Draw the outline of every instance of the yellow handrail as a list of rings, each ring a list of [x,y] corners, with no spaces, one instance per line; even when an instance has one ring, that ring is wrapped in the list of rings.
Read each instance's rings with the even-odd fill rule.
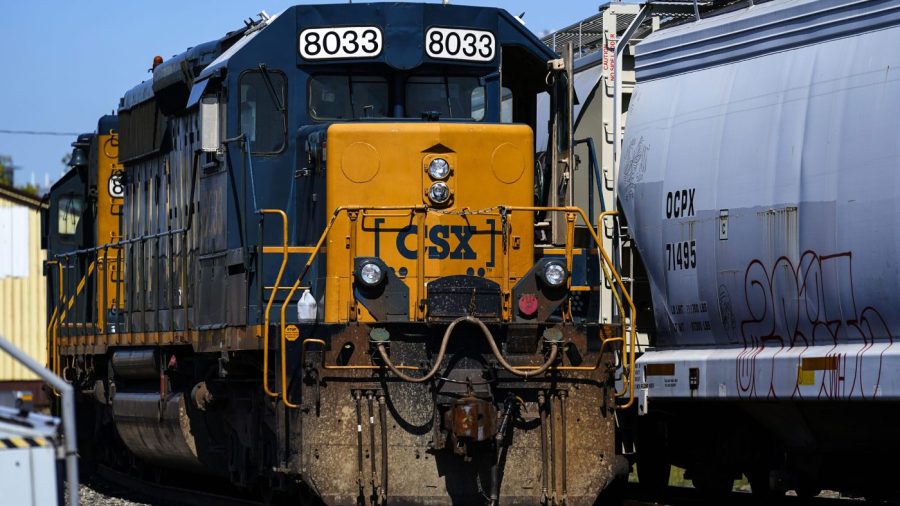
[[[604,275],[611,284],[619,287],[627,303],[632,322],[629,331],[627,323],[624,317],[624,306],[615,289],[612,290],[618,305],[623,313],[622,325],[623,337],[627,334],[629,335],[629,351],[623,365],[626,371],[626,386],[629,398],[628,402],[618,408],[625,409],[630,408],[634,401],[634,372],[636,333],[634,320],[636,313],[636,308],[622,280],[604,247],[602,240],[590,224],[590,220],[582,209],[574,206],[552,206],[548,207],[530,206],[510,206],[504,208],[509,211],[542,212],[556,212],[575,213],[588,225],[587,229],[590,233],[600,252],[604,263]],[[600,214],[598,221],[598,226],[602,226],[602,222],[606,217],[618,215],[618,211],[607,211]],[[566,247],[566,264],[570,266],[572,252],[571,247]],[[569,246],[569,238],[567,229],[567,246]],[[611,272],[615,282],[609,277]],[[626,355],[623,351],[623,359]]]
[[[316,258],[323,244],[335,222],[339,213],[344,208],[337,208],[335,212],[319,239],[314,249],[285,299],[281,304],[280,320],[281,374],[281,382],[284,393],[281,398],[284,405],[290,408],[296,408],[300,405],[291,403],[288,399],[286,386],[287,382],[286,336],[285,338],[286,318],[286,310],[290,303],[292,297],[299,287],[303,278],[304,278],[313,262]]]
[[[263,349],[263,385],[265,393],[271,397],[276,397],[280,394],[271,390],[269,386],[269,376],[268,372],[269,360],[269,315],[278,291],[273,289],[268,300],[264,316],[263,335],[264,340]],[[281,216],[283,234],[282,238],[283,248],[281,265],[275,283],[275,287],[279,286],[288,261],[288,218],[285,212],[279,209],[262,209],[258,211],[262,214],[275,214]]]
[[[636,308],[619,274],[604,248],[601,245],[599,249],[605,262],[614,276],[619,287],[629,306],[631,321],[629,336],[629,346],[628,359],[623,361],[623,367],[625,368],[627,377],[626,384],[622,387],[628,389],[629,401],[625,404],[620,406],[621,409],[628,409],[634,404],[634,381],[635,369],[634,371],[636,348]],[[615,216],[620,213],[617,211],[607,211],[600,214],[598,218],[598,227],[602,227],[605,219],[610,216]],[[619,298],[617,291],[613,288],[612,292],[616,299],[620,309],[624,309]],[[622,319],[623,331],[622,335],[624,340],[627,324],[624,313]],[[599,239],[592,226],[588,227],[595,239]],[[604,275],[608,277],[608,273],[604,267]],[[623,349],[623,358],[625,358],[625,353]],[[625,344],[623,341],[623,348]]]
[[[602,259],[601,266],[606,280],[615,288],[611,291],[622,314],[622,337],[602,339],[601,350],[609,343],[621,341],[624,349],[627,335],[628,351],[623,349],[622,360],[625,373],[625,391],[615,393],[619,396],[628,395],[628,402],[618,407],[622,409],[630,407],[634,401],[634,369],[636,336],[635,323],[636,308],[621,278],[603,245],[603,241],[591,224],[586,214],[582,209],[572,206],[502,206],[495,209],[501,212],[565,212],[567,225],[565,254],[567,267],[571,270],[574,253],[574,225],[578,216],[586,224],[592,238],[597,245]],[[287,372],[286,343],[285,333],[286,323],[286,309],[320,251],[336,220],[343,212],[391,211],[428,212],[432,209],[422,205],[414,206],[342,206],[335,209],[330,220],[293,285],[281,306],[280,324],[281,330],[281,379],[282,387],[286,392]],[[558,366],[557,370],[594,370],[598,366]],[[380,366],[327,366],[326,369],[374,369]],[[608,217],[617,215],[618,211],[608,211],[600,214],[598,227]],[[301,353],[305,353],[307,343],[325,343],[316,339],[307,339],[302,342]],[[282,395],[282,403],[289,408],[300,407],[288,400],[287,395]],[[277,290],[273,290],[266,313],[266,322]],[[421,286],[423,282],[421,268],[417,276],[417,283]],[[630,329],[626,317],[626,302],[631,321]],[[469,214],[484,214],[484,211],[476,211]],[[274,286],[279,287],[280,278]]]
[[[58,291],[57,304],[54,305],[54,309],[49,322],[47,332],[47,344],[48,368],[55,373],[57,367],[58,358],[57,353],[57,339],[56,335],[57,323],[57,319],[60,309],[65,302],[63,291],[63,270],[62,266],[58,260],[48,260],[47,265],[56,265],[58,273]],[[50,385],[51,390],[55,396],[59,397],[60,393]]]
[[[57,323],[57,328],[65,322],[69,312],[75,304],[75,298],[79,296],[84,289],[88,279],[94,274],[94,266],[96,262],[92,261],[88,266],[87,272],[81,278],[75,288],[75,293],[70,297],[68,301],[63,304],[63,308],[59,315],[59,320]],[[53,351],[55,355],[59,351],[59,343],[54,343],[57,349]],[[59,371],[53,371],[58,375],[59,375]],[[58,339],[53,340],[58,342]]]

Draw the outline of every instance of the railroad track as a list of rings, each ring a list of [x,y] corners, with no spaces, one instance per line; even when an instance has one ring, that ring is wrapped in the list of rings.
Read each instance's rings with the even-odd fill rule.
[[[178,506],[262,506],[266,504],[258,499],[236,496],[240,492],[228,490],[229,494],[216,493],[205,489],[206,483],[200,483],[200,488],[189,488],[185,486],[146,480],[130,474],[115,470],[106,466],[100,465],[91,479],[92,484],[102,488],[104,492],[119,497],[144,502],[155,505]]]
[[[92,479],[92,484],[100,487],[105,493],[118,497],[161,506],[264,506],[266,503],[259,499],[236,496],[241,492],[230,490],[226,494],[212,492],[208,490],[147,480],[104,466],[99,466]],[[788,496],[775,499],[762,500],[747,493],[734,492],[724,497],[713,499],[704,496],[694,489],[686,487],[669,487],[660,492],[654,493],[633,483],[629,483],[625,490],[624,506],[707,506],[734,505],[738,506],[765,505],[804,506],[846,506],[866,504],[862,499],[818,497],[814,498],[804,498]],[[201,488],[212,486],[208,483],[198,483]],[[895,501],[884,504],[900,504]]]
[[[626,487],[624,506],[721,506],[725,505],[746,506],[756,505],[811,506],[859,506],[865,504],[874,504],[865,501],[861,498],[836,498],[824,497],[804,498],[793,496],[760,499],[747,492],[733,492],[725,496],[713,499],[706,497],[695,489],[686,487],[668,487],[662,491],[654,493],[633,483],[629,483]],[[882,504],[900,504],[900,502],[889,501]]]

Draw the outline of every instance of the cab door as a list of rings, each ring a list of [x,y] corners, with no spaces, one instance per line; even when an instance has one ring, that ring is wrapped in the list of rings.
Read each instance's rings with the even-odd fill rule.
[[[44,224],[45,243],[47,251],[48,317],[52,319],[54,313],[62,314],[61,300],[69,301],[78,291],[78,285],[88,272],[90,264],[96,255],[90,253],[70,254],[94,247],[94,201],[88,197],[88,167],[86,163],[82,165],[75,165],[50,189],[49,206]],[[59,335],[71,335],[74,330],[73,323],[85,323],[93,321],[90,301],[93,291],[93,281],[87,278],[78,296],[74,298],[74,305],[65,311],[66,315],[63,325],[59,327]]]

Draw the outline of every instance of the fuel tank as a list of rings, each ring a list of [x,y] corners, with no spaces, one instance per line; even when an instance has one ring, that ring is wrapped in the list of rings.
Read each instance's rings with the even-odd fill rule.
[[[806,1],[768,3],[658,32],[637,46],[636,67],[638,85],[631,100],[618,181],[620,200],[650,280],[656,329],[654,348],[641,359],[644,392],[657,397],[840,399],[900,399],[900,345],[894,346],[893,335],[900,335],[898,254],[900,249],[900,53],[891,49],[900,45],[900,7],[896,2]]]

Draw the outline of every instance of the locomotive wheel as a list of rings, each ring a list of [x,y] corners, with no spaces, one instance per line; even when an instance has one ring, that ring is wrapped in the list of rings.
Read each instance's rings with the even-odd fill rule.
[[[867,504],[883,504],[887,501],[891,494],[883,490],[870,490],[864,493],[864,499]]]
[[[636,465],[637,468],[638,480],[640,484],[653,490],[661,490],[668,486],[671,470],[671,465],[661,458],[650,455],[643,458],[639,458]]]
[[[775,490],[771,483],[769,470],[764,468],[757,468],[745,472],[751,488],[751,492],[753,496],[761,498],[768,498],[775,495]]]
[[[663,420],[653,416],[646,416],[638,419],[638,449],[636,463],[638,478],[641,485],[655,491],[659,491],[668,486],[671,472],[671,466],[667,454],[667,427]]]
[[[707,496],[716,497],[727,495],[733,490],[734,480],[731,475],[714,469],[702,469],[694,472],[691,479],[694,488],[702,492]]]
[[[798,497],[805,498],[812,498],[817,496],[822,490],[815,481],[801,474],[799,474],[796,479],[795,487],[795,491]]]
[[[606,506],[621,506],[625,504],[626,496],[627,478],[618,477],[611,481],[608,485],[601,493],[597,500],[596,504],[600,504]]]

